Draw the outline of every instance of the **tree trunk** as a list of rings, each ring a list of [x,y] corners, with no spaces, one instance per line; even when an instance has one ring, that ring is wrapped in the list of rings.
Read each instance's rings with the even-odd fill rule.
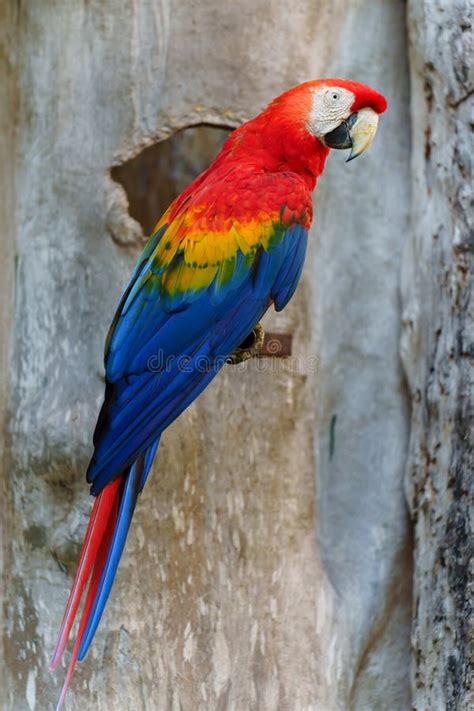
[[[450,60],[428,44],[437,14],[412,1],[411,24],[415,178],[411,190],[430,205],[412,239],[408,224],[410,201],[410,123],[404,0],[337,0],[331,3],[300,2],[293,8],[281,0],[198,1],[130,0],[72,3],[5,1],[0,8],[5,82],[0,83],[1,281],[0,416],[5,432],[1,469],[3,560],[2,708],[17,711],[51,708],[57,698],[65,669],[51,675],[48,664],[91,506],[84,475],[91,452],[91,436],[103,392],[102,351],[108,324],[144,239],[119,179],[131,159],[184,128],[201,124],[232,127],[259,111],[273,96],[299,81],[332,74],[366,81],[387,94],[389,107],[369,154],[346,166],[343,155],[332,155],[315,196],[315,220],[307,266],[296,296],[283,314],[270,314],[266,326],[294,337],[292,358],[256,360],[227,368],[164,435],[154,469],[141,498],[111,598],[89,656],[78,669],[68,699],[68,709],[146,709],[162,711],[410,711],[411,531],[402,488],[408,447],[409,407],[399,356],[401,312],[398,289],[403,243],[410,236],[403,274],[405,309],[404,357],[414,401],[410,458],[410,502],[417,515],[417,592],[421,602],[415,619],[421,674],[415,686],[416,709],[432,709],[422,696],[448,663],[462,675],[462,658],[443,654],[454,639],[430,651],[428,615],[442,584],[452,592],[453,605],[444,613],[455,634],[462,634],[459,566],[466,556],[460,523],[465,504],[461,460],[468,423],[467,342],[457,339],[451,360],[430,345],[440,321],[450,323],[437,339],[438,347],[467,320],[468,253],[460,206],[468,193],[458,190],[467,135],[459,131],[467,107],[454,74],[449,102],[441,81]],[[447,422],[440,457],[453,451],[451,491],[422,488],[433,485],[435,438]],[[457,540],[456,557],[427,585],[434,551]],[[445,398],[436,410],[426,385],[432,363],[441,368]],[[430,61],[433,103],[424,100],[423,62]],[[413,249],[431,255],[415,273]],[[450,155],[459,174],[442,174],[436,165],[450,166]],[[423,157],[427,125],[431,156]],[[461,236],[450,252],[450,230]],[[445,225],[431,243],[433,224]],[[198,143],[197,153],[203,160],[208,147]],[[446,101],[446,116],[434,111]],[[447,689],[448,678],[432,688]]]
[[[474,455],[474,350],[474,284],[472,202],[473,195],[472,156],[472,3],[414,0],[410,3],[408,21],[410,44],[413,136],[412,181],[412,227],[403,266],[403,330],[402,351],[412,399],[411,435],[407,473],[408,497],[415,528],[413,659],[414,708],[421,711],[467,710],[474,707],[470,646],[472,642],[472,572],[473,546],[472,513],[469,507],[473,489]]]

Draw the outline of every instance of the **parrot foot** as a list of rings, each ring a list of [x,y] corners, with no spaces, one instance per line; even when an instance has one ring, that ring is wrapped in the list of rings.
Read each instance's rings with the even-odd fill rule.
[[[227,363],[234,365],[241,363],[259,354],[261,351],[264,341],[265,332],[263,327],[260,322],[259,322],[244,340],[227,359]]]

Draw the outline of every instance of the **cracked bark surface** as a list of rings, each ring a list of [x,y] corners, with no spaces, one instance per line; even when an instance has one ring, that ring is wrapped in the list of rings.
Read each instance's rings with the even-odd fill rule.
[[[466,711],[474,706],[472,670],[473,612],[472,562],[474,558],[472,496],[474,488],[474,275],[472,137],[472,4],[468,2],[416,1],[409,3],[408,23],[410,42],[413,129],[412,230],[403,265],[403,329],[402,352],[412,397],[411,435],[406,483],[415,532],[414,617],[412,638],[414,707],[418,711]]]

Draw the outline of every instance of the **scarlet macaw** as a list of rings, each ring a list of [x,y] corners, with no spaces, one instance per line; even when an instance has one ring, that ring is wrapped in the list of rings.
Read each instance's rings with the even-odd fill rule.
[[[51,665],[56,668],[64,651],[83,592],[89,582],[85,604],[58,708],[62,705],[76,661],[84,659],[100,620],[115,576],[138,497],[146,481],[163,430],[207,387],[229,355],[243,342],[272,303],[279,312],[292,297],[302,271],[312,213],[312,192],[323,169],[330,148],[351,149],[349,161],[367,149],[375,134],[379,116],[386,108],[386,99],[370,87],[352,81],[327,79],[306,82],[277,97],[262,113],[233,132],[212,164],[183,191],[161,218],[147,244],[119,304],[106,341],[105,354],[106,389],[94,436],[94,453],[86,475],[95,500]]]

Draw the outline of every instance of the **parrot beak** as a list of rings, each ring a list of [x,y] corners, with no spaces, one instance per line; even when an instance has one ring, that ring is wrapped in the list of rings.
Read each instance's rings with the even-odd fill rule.
[[[367,149],[375,136],[378,124],[378,115],[372,108],[365,108],[353,113],[335,129],[324,136],[324,144],[330,148],[341,149],[351,148],[350,154],[346,162],[353,160]]]

